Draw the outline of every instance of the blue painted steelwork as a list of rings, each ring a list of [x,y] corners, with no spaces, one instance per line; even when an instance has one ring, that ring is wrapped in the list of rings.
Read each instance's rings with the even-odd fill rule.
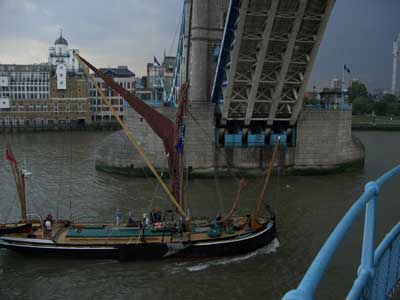
[[[358,272],[358,276],[353,285],[347,297],[348,300],[354,300],[387,299],[388,294],[400,276],[398,264],[392,266],[397,269],[388,271],[390,258],[386,258],[391,254],[395,255],[398,262],[400,251],[400,243],[399,239],[400,229],[397,224],[376,250],[374,254],[374,246],[376,215],[376,207],[377,197],[382,186],[389,180],[396,175],[400,174],[400,164],[375,181],[366,184],[364,192],[353,205],[338,224],[325,243],[309,268],[297,289],[288,292],[283,298],[285,300],[313,300],[317,288],[333,256],[349,230],[364,208],[366,208],[361,263]],[[375,297],[380,294],[383,297]]]
[[[159,101],[164,103],[165,105],[168,101],[167,100],[168,98],[163,78],[159,75],[160,76],[155,77],[153,81],[152,92],[152,101]],[[160,100],[159,98],[159,94],[160,90],[162,92],[162,96]]]
[[[296,140],[297,136],[296,135],[297,133],[296,128],[293,128],[291,136],[291,145],[296,145]]]
[[[264,132],[260,133],[255,133],[249,132],[247,136],[247,143],[248,147],[261,147],[265,146],[265,134]]]
[[[224,136],[224,146],[227,147],[239,147],[243,146],[242,139],[242,132],[241,129],[238,133],[232,134],[226,133]]]
[[[178,95],[178,90],[180,86],[181,86],[183,82],[182,73],[184,57],[184,49],[185,27],[185,7],[182,14],[179,40],[177,49],[175,66],[172,80],[171,89],[170,93],[167,98],[166,105],[171,106],[176,106],[177,99]]]
[[[304,107],[306,109],[312,109],[329,110],[352,110],[352,104],[348,104],[344,103],[345,104],[305,104]]]
[[[279,133],[275,133],[272,131],[271,130],[270,139],[270,144],[271,146],[275,146],[277,142],[279,142],[281,146],[287,146],[287,133],[285,132]]]
[[[230,58],[231,48],[232,44],[235,38],[234,32],[235,30],[235,25],[239,16],[240,4],[240,0],[230,0],[230,2],[225,25],[224,32],[217,65],[216,72],[214,79],[211,97],[212,102],[217,103],[223,103],[223,86],[226,85],[226,74],[225,70],[228,66],[230,62],[231,56]]]

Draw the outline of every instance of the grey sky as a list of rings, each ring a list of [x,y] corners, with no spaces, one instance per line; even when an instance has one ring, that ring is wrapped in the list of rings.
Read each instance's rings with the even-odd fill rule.
[[[146,63],[151,62],[154,55],[161,57],[165,49],[167,53],[173,55],[176,43],[175,35],[181,16],[183,0],[91,0],[87,1],[79,0],[58,1],[50,0],[0,0],[0,63],[28,63],[43,62],[47,60],[47,50],[57,37],[59,28],[63,28],[64,34],[71,47],[79,48],[83,56],[98,66],[127,65],[139,75],[144,75]],[[391,80],[392,50],[392,43],[400,29],[400,0],[337,0],[336,4],[313,71],[310,86],[317,85],[318,87],[329,84],[329,80],[334,77],[340,78],[344,62],[353,71],[349,77],[355,77],[367,83],[370,88],[389,88]]]

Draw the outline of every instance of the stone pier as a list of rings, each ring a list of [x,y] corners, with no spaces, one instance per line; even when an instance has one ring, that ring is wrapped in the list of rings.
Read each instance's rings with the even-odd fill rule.
[[[351,111],[345,111],[333,110],[329,111],[315,110],[303,110],[298,121],[296,133],[296,146],[280,149],[279,159],[275,162],[285,169],[286,174],[307,174],[326,173],[349,170],[362,167],[364,159],[364,146],[351,134]],[[185,143],[186,165],[193,177],[213,177],[216,173],[221,176],[239,173],[244,176],[255,176],[264,174],[272,155],[272,147],[244,148],[220,148],[215,146],[215,135],[213,109],[213,105],[192,105],[191,110],[197,121],[187,117],[187,135]],[[105,139],[97,149],[96,162],[96,169],[135,176],[147,176],[151,173],[122,132],[115,132]],[[144,120],[133,110],[129,109],[126,119],[128,126],[158,170],[162,172],[167,170],[167,164],[163,147],[161,141],[152,131]],[[175,108],[163,107],[158,110],[172,119],[175,117]]]

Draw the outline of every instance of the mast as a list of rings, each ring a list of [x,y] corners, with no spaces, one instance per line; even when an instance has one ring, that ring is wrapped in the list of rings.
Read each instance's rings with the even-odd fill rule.
[[[24,171],[20,172],[19,170],[17,161],[11,149],[11,145],[7,145],[5,156],[5,159],[10,162],[16,186],[17,192],[19,197],[21,213],[21,219],[24,221],[28,220],[27,219],[26,204],[25,183],[25,173]]]
[[[189,81],[190,63],[191,35],[192,29],[193,1],[193,0],[189,0],[189,19],[184,22],[188,24],[187,42],[186,55],[185,77],[185,81],[182,85],[179,92],[178,101],[178,107],[176,115],[176,123],[178,134],[177,133],[176,147],[178,159],[178,172],[174,174],[176,175],[175,181],[176,189],[176,196],[179,200],[180,204],[185,211],[187,211],[188,207],[187,199],[185,199],[185,188],[184,184],[185,172],[184,173],[185,165],[184,146],[184,142],[186,130],[186,126],[184,122],[185,116],[187,110],[188,100],[188,94],[190,85]]]
[[[174,160],[175,152],[173,147],[169,144],[171,136],[171,132],[166,131],[173,129],[172,135],[176,137],[175,126],[164,128],[157,122],[161,120],[164,126],[167,126],[174,123],[143,102],[137,97],[131,94],[111,79],[104,75],[104,74],[78,55],[75,53],[75,57],[82,66],[85,74],[93,83],[96,90],[100,95],[104,103],[106,103],[112,113],[122,128],[124,133],[132,144],[136,149],[143,160],[147,165],[159,183],[170,200],[176,207],[178,212],[186,219],[188,218],[185,212],[173,194],[157,172],[141,147],[139,143],[131,133],[129,129],[121,119],[119,115],[112,106],[109,100],[107,99],[102,90],[89,72],[88,68],[91,69],[105,81],[105,83],[118,92],[143,117],[158,135],[163,138],[165,149],[171,151],[168,153],[169,163],[172,155],[173,162]]]
[[[280,137],[278,137],[277,142],[274,148],[268,171],[264,182],[263,188],[260,194],[257,204],[256,209],[252,217],[251,221],[251,225],[254,230],[258,229],[260,226],[257,221],[258,217],[259,217],[266,190],[268,186],[269,181],[272,174],[273,167],[275,159],[276,159],[277,153],[279,146],[280,141]]]
[[[172,185],[181,206],[186,212],[186,202],[184,198],[184,143],[186,130],[186,126],[184,123],[184,119],[187,108],[188,99],[187,96],[189,85],[185,82],[181,87],[179,93],[178,104],[178,108],[176,114],[176,125],[178,129],[178,133],[176,143],[176,150],[178,157],[178,169],[174,176]]]

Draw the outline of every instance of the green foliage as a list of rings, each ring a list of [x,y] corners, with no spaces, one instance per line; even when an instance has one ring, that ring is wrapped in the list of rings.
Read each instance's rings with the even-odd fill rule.
[[[385,94],[382,101],[383,101],[387,103],[395,103],[399,101],[399,100],[395,95],[391,94]]]
[[[304,97],[304,103],[309,105],[311,104],[315,105],[313,104],[319,104],[319,100],[315,98],[312,98]]]
[[[366,98],[368,97],[368,91],[365,85],[366,84],[364,84],[360,82],[356,81],[351,83],[353,84],[349,87],[348,92],[348,98],[350,103],[351,103],[357,98],[363,97]]]
[[[375,103],[374,108],[376,115],[382,116],[386,115],[395,116],[400,116],[400,106],[399,99],[394,95],[390,94],[386,94],[381,101]]]
[[[353,102],[352,106],[353,108],[353,114],[356,115],[368,114],[372,112],[373,108],[373,104],[374,105],[372,101],[366,97],[357,97]]]
[[[374,110],[375,114],[379,116],[383,116],[387,114],[389,107],[388,103],[383,101],[378,101],[380,102],[376,102],[374,106]]]

